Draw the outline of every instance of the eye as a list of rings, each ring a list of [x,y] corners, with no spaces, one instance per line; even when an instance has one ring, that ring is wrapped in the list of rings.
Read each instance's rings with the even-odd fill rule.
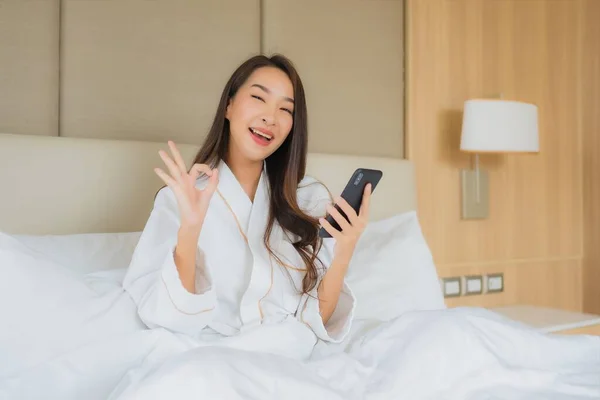
[[[287,108],[282,108],[280,109],[290,114],[291,115],[293,115],[293,111]]]
[[[256,95],[252,95],[252,97],[257,99],[263,102],[264,102],[264,99],[261,97]]]

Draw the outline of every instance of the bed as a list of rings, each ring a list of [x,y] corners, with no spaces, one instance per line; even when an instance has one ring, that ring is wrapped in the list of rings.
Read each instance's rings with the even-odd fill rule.
[[[319,342],[310,361],[300,362],[267,354],[250,354],[216,348],[204,349],[202,354],[182,350],[185,339],[166,331],[148,329],[139,320],[134,306],[120,283],[152,205],[155,192],[163,185],[151,170],[161,162],[156,152],[167,144],[161,143],[0,134],[0,180],[3,189],[0,198],[0,313],[3,323],[0,333],[0,399],[118,399],[140,398],[309,399],[503,399],[526,398],[587,399],[600,398],[600,337],[584,336],[563,337],[545,334],[482,308],[445,308],[434,262],[418,224],[413,164],[409,160],[310,153],[307,173],[325,183],[333,194],[339,193],[356,167],[381,168],[385,174],[373,197],[371,222],[355,253],[347,278],[358,300],[351,334],[343,343],[328,345]],[[169,373],[141,375],[132,374],[143,360],[156,358]],[[192,160],[198,146],[179,144],[185,159]]]

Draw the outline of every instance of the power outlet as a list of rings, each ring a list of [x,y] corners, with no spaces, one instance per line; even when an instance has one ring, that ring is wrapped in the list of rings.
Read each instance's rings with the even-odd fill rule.
[[[449,277],[447,278],[442,278],[442,290],[445,297],[456,297],[460,296],[462,291],[461,284],[461,277]]]
[[[504,288],[504,283],[503,276],[502,272],[497,274],[493,274],[487,275],[486,284],[487,289],[486,292],[489,293],[494,293],[503,292]]]
[[[480,275],[470,275],[464,277],[465,284],[464,287],[464,295],[477,295],[483,293],[483,277]]]

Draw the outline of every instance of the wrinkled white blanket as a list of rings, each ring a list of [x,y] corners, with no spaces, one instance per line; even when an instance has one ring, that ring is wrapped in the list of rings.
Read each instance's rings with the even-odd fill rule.
[[[265,326],[217,345],[203,345],[194,339],[161,329],[148,330],[139,322],[133,302],[119,285],[119,270],[100,279],[89,277],[86,282],[43,263],[33,255],[0,249],[0,399],[120,400],[129,399],[324,399],[328,400],[431,399],[529,399],[600,399],[600,336],[564,336],[543,334],[484,309],[468,308],[408,312],[388,322],[356,320],[346,342],[335,345],[317,344],[310,359],[302,362],[279,354],[293,346],[295,338],[286,335],[285,325]]]
[[[78,347],[10,377],[5,377],[0,383],[0,399],[309,399],[497,399],[600,399],[600,338],[589,336],[560,336],[543,334],[506,320],[487,310],[474,308],[408,313],[388,323],[356,322],[351,339],[335,348],[318,345],[311,360],[304,362],[267,353],[218,346],[196,347],[193,340],[162,330],[141,330],[113,336]],[[265,335],[264,340],[277,340],[277,336]]]

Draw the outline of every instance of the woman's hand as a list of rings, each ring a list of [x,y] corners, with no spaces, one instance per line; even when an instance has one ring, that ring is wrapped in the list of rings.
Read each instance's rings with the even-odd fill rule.
[[[182,228],[199,231],[202,225],[211,199],[218,185],[218,169],[212,169],[208,166],[204,164],[194,164],[188,173],[182,157],[172,140],[167,143],[172,153],[172,158],[163,150],[159,151],[160,156],[164,162],[169,172],[168,174],[158,167],[154,169],[155,173],[170,187],[175,194],[179,210]],[[201,174],[205,174],[209,177],[208,184],[203,190],[196,188],[196,180]]]
[[[345,261],[349,263],[357,243],[368,223],[371,191],[371,184],[367,184],[365,188],[361,204],[358,215],[355,211],[343,198],[339,197],[336,203],[348,217],[349,223],[333,205],[329,205],[327,210],[341,228],[341,231],[334,228],[324,217],[319,220],[323,227],[336,241],[334,258]]]

